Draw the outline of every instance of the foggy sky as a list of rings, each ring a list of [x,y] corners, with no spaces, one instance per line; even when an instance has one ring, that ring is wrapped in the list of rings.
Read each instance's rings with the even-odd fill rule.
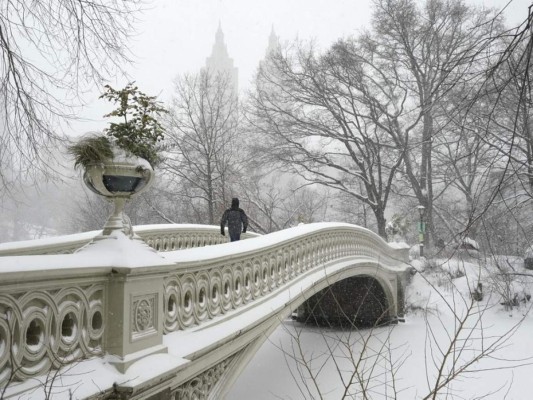
[[[134,79],[139,86],[140,90],[150,95],[158,95],[160,100],[168,101],[172,93],[173,81],[178,74],[193,73],[203,67],[213,45],[218,24],[222,26],[228,51],[239,71],[239,88],[246,90],[260,60],[264,57],[270,32],[273,27],[281,42],[290,42],[297,38],[304,40],[314,39],[319,48],[325,48],[339,37],[356,34],[370,25],[372,0],[154,0],[140,17],[137,34],[131,39],[131,50],[136,63],[128,68],[129,76],[112,77],[109,83],[119,88]],[[97,87],[94,92],[86,94],[87,107],[79,115],[90,120],[74,123],[72,133],[78,135],[93,130],[100,130],[109,123],[101,117],[110,110],[110,105],[98,98],[99,92]],[[502,9],[508,5],[504,12],[509,25],[515,25],[526,18],[529,0],[494,0],[478,1],[468,0],[467,3]]]

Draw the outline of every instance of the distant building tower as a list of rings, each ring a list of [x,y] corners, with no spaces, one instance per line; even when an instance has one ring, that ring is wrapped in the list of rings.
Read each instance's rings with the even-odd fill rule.
[[[272,24],[271,32],[269,38],[266,54],[268,56],[271,52],[279,50],[280,46],[279,39],[279,37],[275,34],[274,27]]]
[[[236,95],[238,92],[238,68],[234,67],[233,59],[229,57],[226,45],[224,42],[224,35],[222,31],[220,23],[215,37],[215,42],[213,46],[211,55],[206,60],[206,69],[212,73],[223,73],[227,75]]]

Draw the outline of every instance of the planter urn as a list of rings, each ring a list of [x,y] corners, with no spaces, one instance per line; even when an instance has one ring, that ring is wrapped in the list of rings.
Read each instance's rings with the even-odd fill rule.
[[[126,201],[148,189],[153,182],[155,175],[153,169],[149,163],[144,159],[133,156],[131,157],[117,157],[98,163],[86,166],[83,178],[85,185],[92,191],[114,202],[114,210],[103,228],[103,236],[109,235],[113,230],[120,230],[130,237],[133,236],[129,219],[124,212],[124,208]]]

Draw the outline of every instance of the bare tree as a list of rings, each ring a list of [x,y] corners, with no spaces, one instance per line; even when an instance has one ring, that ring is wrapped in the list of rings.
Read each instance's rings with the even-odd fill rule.
[[[489,103],[488,98],[477,100],[475,107],[475,112],[458,112],[455,109],[449,114],[446,105],[440,108],[441,113],[437,123],[446,124],[438,129],[443,133],[434,138],[433,160],[434,172],[433,180],[438,190],[433,199],[433,209],[436,225],[434,229],[436,237],[447,238],[447,242],[457,239],[458,233],[462,232],[470,237],[475,239],[478,235],[479,227],[479,221],[474,221],[475,215],[485,208],[493,182],[493,174],[502,162],[503,156],[487,143],[486,138],[480,133],[484,130],[483,123],[483,114]],[[463,201],[457,202],[458,195],[462,197]]]
[[[168,148],[168,157],[164,167],[168,175],[176,180],[176,185],[181,188],[182,198],[186,198],[191,205],[199,202],[206,216],[200,221],[214,224],[216,212],[221,210],[229,196],[226,193],[241,165],[245,148],[239,137],[239,115],[237,94],[233,92],[229,77],[221,73],[214,74],[206,69],[197,74],[185,76],[175,81],[175,96],[172,102],[167,129],[166,141]]]
[[[375,4],[372,31],[353,39],[339,40],[324,56],[317,55],[312,46],[304,46],[298,43],[284,52],[278,51],[271,54],[270,61],[260,67],[253,99],[254,124],[261,134],[271,139],[265,147],[282,165],[309,181],[331,187],[351,195],[361,202],[367,204],[374,214],[380,235],[385,236],[385,213],[391,192],[409,185],[411,197],[426,208],[428,225],[433,234],[433,201],[446,187],[439,187],[435,194],[433,163],[434,159],[435,138],[445,133],[448,116],[438,109],[450,104],[450,95],[456,87],[464,91],[470,81],[479,81],[486,67],[493,36],[501,31],[501,25],[494,12],[470,7],[459,1],[428,1],[421,5],[412,0],[377,0]],[[465,104],[461,101],[457,108]]]
[[[59,0],[40,0],[29,2],[14,0],[0,2],[0,180],[2,184],[2,194],[8,183],[16,180],[21,175],[27,176],[48,169],[48,162],[44,154],[47,145],[61,136],[61,124],[75,117],[74,106],[80,103],[80,94],[87,84],[103,81],[123,69],[124,62],[129,61],[126,42],[134,27],[136,13],[140,11],[143,0],[95,0],[81,1]]]
[[[288,177],[284,180],[279,172],[271,173],[258,173],[252,174],[248,173],[243,178],[238,186],[240,195],[247,205],[247,213],[251,228],[260,233],[268,233],[288,228],[303,223],[325,221],[331,197],[328,192],[315,187],[300,186],[296,179]]]
[[[250,113],[251,121],[262,140],[258,146],[261,153],[269,156],[271,161],[279,164],[288,171],[297,174],[309,184],[318,184],[347,194],[368,205],[376,218],[379,234],[385,238],[385,212],[393,178],[403,159],[403,155],[369,116],[375,111],[371,100],[364,102],[362,98],[372,98],[381,89],[363,74],[364,66],[359,57],[350,57],[336,46],[322,56],[317,55],[312,47],[297,43],[294,49],[289,49],[285,54],[280,51],[271,53],[269,61],[260,67],[257,77],[255,90],[252,96]]]
[[[399,111],[390,116],[396,120],[397,129],[389,131],[396,144],[405,150],[403,172],[418,203],[426,208],[426,218],[430,232],[434,234],[433,212],[434,188],[433,153],[436,137],[445,133],[442,129],[447,124],[438,121],[440,116],[438,109],[444,103],[450,104],[448,95],[453,89],[479,77],[480,65],[484,66],[491,39],[500,29],[500,23],[493,11],[468,6],[460,1],[429,1],[419,4],[411,0],[376,0],[372,32],[362,37],[362,43],[372,56],[372,62],[380,65],[382,73],[386,76],[388,81],[400,86],[403,96],[399,99],[388,96],[396,104]]]
[[[504,32],[501,36],[501,43],[498,49],[496,61],[486,71],[486,78],[481,89],[477,93],[472,102],[477,101],[480,96],[491,96],[491,106],[484,115],[486,130],[483,134],[487,135],[486,141],[503,154],[508,160],[506,167],[510,172],[519,176],[529,188],[533,188],[533,100],[531,76],[531,66],[533,58],[533,6],[529,6],[528,15],[520,25]]]
[[[530,5],[528,14],[522,23],[515,27],[504,31],[492,39],[491,47],[494,54],[484,72],[482,81],[471,94],[463,115],[470,119],[477,119],[479,123],[471,133],[480,146],[488,148],[492,158],[486,168],[487,183],[483,200],[470,216],[466,229],[479,226],[483,227],[483,239],[487,247],[494,251],[510,250],[510,254],[519,254],[528,244],[528,238],[533,228],[533,221],[529,217],[533,203],[532,169],[533,153],[533,134],[532,128],[533,104],[531,100],[531,62],[533,54],[533,41],[531,28],[533,19],[532,7]]]

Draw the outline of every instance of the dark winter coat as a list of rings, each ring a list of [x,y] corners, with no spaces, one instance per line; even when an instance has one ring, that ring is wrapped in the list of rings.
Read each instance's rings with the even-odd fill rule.
[[[232,201],[232,207],[226,210],[225,211],[220,222],[221,234],[224,235],[224,228],[227,222],[228,227],[228,231],[230,236],[231,241],[240,240],[240,236],[241,232],[245,234],[248,224],[248,219],[245,212],[239,207],[239,201],[235,197]]]

